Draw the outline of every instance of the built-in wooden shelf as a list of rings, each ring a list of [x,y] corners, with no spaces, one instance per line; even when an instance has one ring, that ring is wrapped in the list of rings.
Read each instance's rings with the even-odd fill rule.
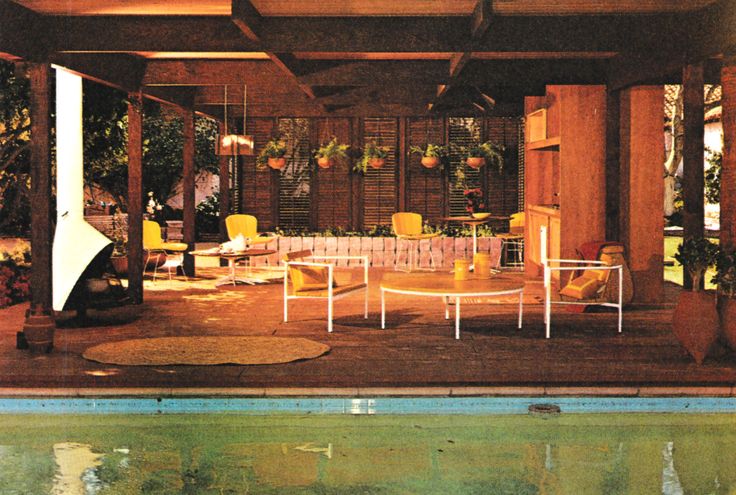
[[[550,138],[547,139],[534,141],[528,143],[528,147],[530,150],[549,151],[559,151],[560,145],[560,137],[558,136]]]

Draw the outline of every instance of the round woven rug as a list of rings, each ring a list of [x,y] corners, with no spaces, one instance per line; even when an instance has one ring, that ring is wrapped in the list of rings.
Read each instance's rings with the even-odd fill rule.
[[[172,337],[137,339],[105,343],[88,349],[82,354],[85,359],[109,364],[126,365],[195,365],[240,364],[247,365],[284,363],[299,360],[315,358],[329,352],[330,346],[304,338],[286,338],[263,336],[239,337],[217,336],[206,337]]]

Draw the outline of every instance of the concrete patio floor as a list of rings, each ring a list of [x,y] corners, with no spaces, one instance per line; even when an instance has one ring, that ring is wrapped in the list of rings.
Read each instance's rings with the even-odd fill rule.
[[[26,304],[0,310],[0,395],[253,395],[502,395],[506,394],[561,395],[733,395],[736,382],[736,355],[721,349],[698,367],[670,332],[673,302],[659,307],[636,307],[625,309],[623,334],[617,334],[615,313],[573,314],[554,307],[552,339],[544,339],[542,288],[540,281],[526,281],[523,329],[516,330],[517,305],[507,298],[491,304],[463,304],[461,340],[453,339],[453,320],[445,320],[440,299],[387,295],[387,328],[381,331],[379,282],[382,276],[396,276],[391,270],[371,269],[369,319],[362,319],[362,295],[353,295],[335,302],[335,331],[327,334],[325,304],[299,300],[290,304],[290,323],[282,323],[282,284],[214,288],[214,279],[224,274],[225,268],[203,268],[196,280],[146,281],[145,304],[89,313],[87,321],[76,321],[72,312],[59,317],[53,353],[38,356],[15,348],[15,333],[22,328]],[[159,366],[112,366],[85,360],[80,354],[94,344],[144,337],[198,335],[269,335],[285,337],[305,337],[331,346],[331,352],[316,359],[275,365]],[[679,288],[667,286],[668,300],[673,300]]]

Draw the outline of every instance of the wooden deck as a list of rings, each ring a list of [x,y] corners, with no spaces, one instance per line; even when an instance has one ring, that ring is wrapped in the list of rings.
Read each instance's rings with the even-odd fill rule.
[[[67,390],[140,388],[169,389],[198,388],[338,389],[423,388],[507,387],[543,387],[564,392],[564,387],[611,387],[635,394],[639,387],[704,387],[705,393],[732,395],[736,377],[736,355],[722,350],[698,366],[689,358],[671,333],[672,303],[659,307],[636,307],[625,310],[623,334],[617,334],[615,313],[571,314],[555,306],[551,340],[544,339],[541,283],[528,280],[524,303],[524,328],[516,330],[517,306],[511,299],[488,304],[463,304],[461,340],[453,339],[453,320],[445,320],[439,299],[387,295],[387,329],[380,330],[380,299],[378,283],[382,276],[395,276],[390,270],[371,270],[369,320],[362,319],[362,296],[350,296],[335,303],[335,332],[327,334],[324,304],[297,300],[290,305],[290,323],[282,323],[282,284],[213,288],[213,278],[225,269],[213,268],[201,271],[208,277],[193,281],[148,281],[144,304],[91,313],[88,321],[81,323],[67,317],[60,319],[52,354],[38,356],[15,348],[15,332],[22,327],[25,304],[0,310],[0,389],[50,389]],[[318,359],[278,365],[244,366],[110,366],[84,360],[80,355],[88,347],[99,343],[144,337],[185,335],[251,335],[300,336],[329,344],[333,350]],[[673,300],[678,288],[668,287],[669,300]]]

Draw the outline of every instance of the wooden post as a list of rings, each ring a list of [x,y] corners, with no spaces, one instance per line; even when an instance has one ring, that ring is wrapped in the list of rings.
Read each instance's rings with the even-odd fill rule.
[[[684,206],[683,211],[683,238],[700,237],[704,235],[704,80],[702,64],[684,66],[682,75],[683,91],[683,123],[684,127],[683,150],[683,170],[682,189]],[[683,287],[692,289],[692,282],[688,272],[683,267]]]
[[[195,116],[193,110],[184,108],[183,113],[183,225],[183,242],[188,244],[188,250],[193,250],[195,247],[195,220],[196,222],[195,203]],[[195,272],[194,257],[189,254],[184,254],[184,269],[187,276],[195,276]]]
[[[142,134],[143,104],[141,91],[135,91],[128,94],[128,218],[128,242],[127,246],[128,258],[128,292],[131,299],[135,304],[143,303],[143,272],[144,268],[142,236],[143,206],[142,161]]]
[[[721,73],[722,99],[722,120],[724,144],[723,153],[720,198],[720,243],[723,248],[732,249],[736,243],[736,112],[736,53],[724,57]]]
[[[620,92],[616,90],[607,90],[606,137],[606,240],[615,241],[620,240],[620,224],[621,220],[620,209],[621,202],[620,179]]]
[[[26,339],[33,332],[44,333],[48,340],[39,347],[31,347],[32,350],[51,351],[55,326],[52,308],[52,276],[51,255],[52,249],[51,198],[50,119],[50,67],[49,63],[35,62],[27,65],[30,80],[31,156],[31,183],[30,198],[32,263],[31,270],[31,304],[26,316],[23,333],[18,340],[18,347],[24,347]]]
[[[621,201],[620,210],[621,220],[620,235],[626,249],[627,262],[631,271],[634,288],[634,301],[644,303],[657,303],[662,301],[664,289],[662,271],[664,253],[663,249],[664,221],[661,212],[664,201],[664,183],[662,177],[662,165],[665,159],[663,142],[662,123],[663,86],[639,86],[620,91],[620,145]]]
[[[226,155],[219,155],[219,190],[220,194],[219,207],[219,236],[220,242],[224,242],[228,241],[228,237],[225,220],[230,213],[230,174],[229,167],[230,157]],[[224,125],[219,124],[219,135],[224,135]]]
[[[408,165],[407,142],[408,138],[407,133],[407,117],[403,116],[399,118],[399,140],[397,152],[398,178],[398,211],[406,211],[407,199],[407,175]]]

